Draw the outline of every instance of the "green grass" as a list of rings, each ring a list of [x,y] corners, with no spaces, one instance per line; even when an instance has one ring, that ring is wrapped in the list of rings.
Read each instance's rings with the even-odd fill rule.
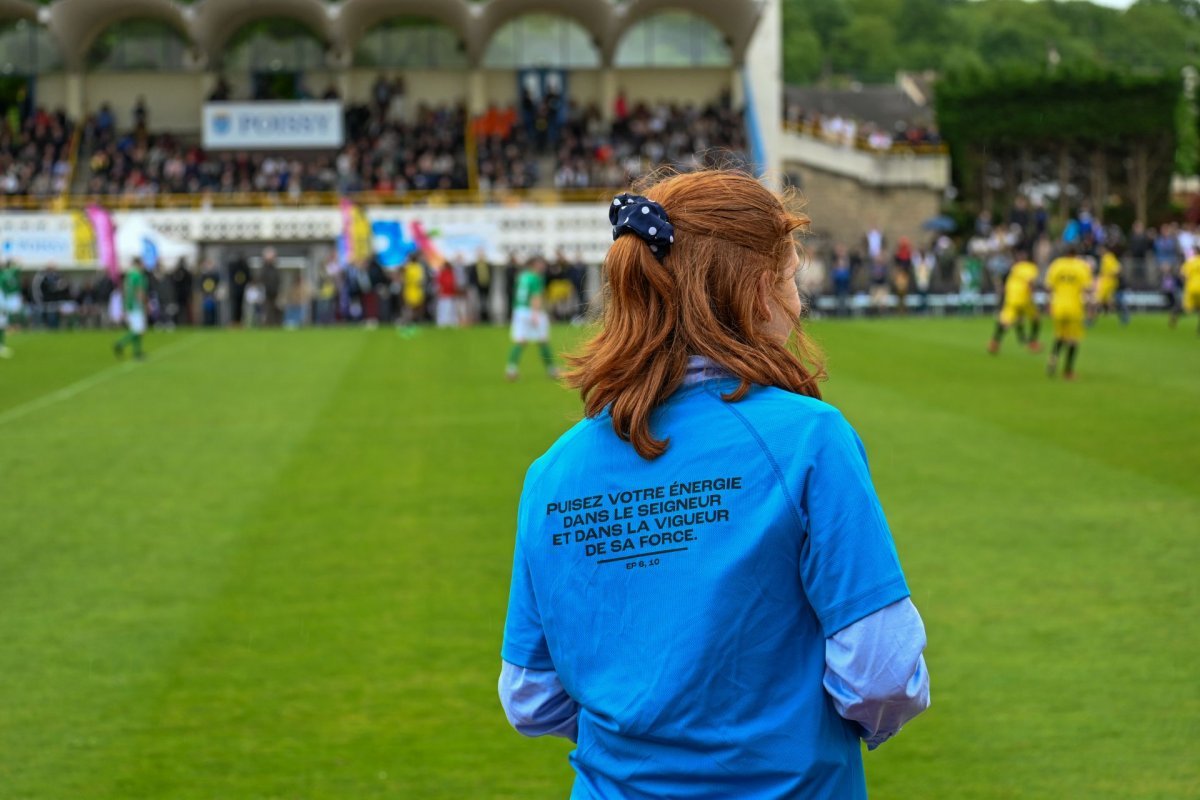
[[[389,331],[183,333],[151,336],[147,364],[115,366],[106,335],[14,335],[15,358],[0,369],[0,799],[83,798],[562,798],[572,781],[564,741],[527,741],[508,729],[494,695],[516,502],[525,467],[579,414],[579,400],[540,375],[531,352],[520,384],[500,380],[507,339],[502,330],[428,331],[409,341]],[[998,359],[982,353],[991,324],[984,319],[814,325],[833,375],[826,394],[861,432],[929,638],[934,707],[866,761],[873,798],[1179,798],[1200,796],[1200,629],[1200,337],[1150,316],[1123,330],[1105,319],[1082,348],[1076,385],[1046,379],[1041,360],[1009,345]],[[555,331],[560,346],[579,334]]]

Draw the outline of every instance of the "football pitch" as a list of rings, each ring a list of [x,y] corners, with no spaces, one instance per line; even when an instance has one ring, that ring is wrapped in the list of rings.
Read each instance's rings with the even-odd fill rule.
[[[110,334],[14,335],[15,359],[0,364],[0,796],[1,800],[170,799],[566,798],[571,780],[566,741],[524,739],[508,728],[495,695],[516,505],[525,469],[580,413],[579,398],[544,377],[531,350],[520,383],[502,381],[508,336],[501,330],[338,330],[154,333],[144,364],[114,362]],[[1083,343],[1076,384],[1046,379],[1043,360],[1008,342],[998,358],[983,352],[993,323],[983,318],[813,323],[830,364],[825,398],[840,408],[862,436],[928,638],[933,707],[865,761],[872,798],[1200,798],[1200,340],[1191,320],[1172,332],[1160,315],[1124,327],[1104,318]],[[556,350],[573,345],[582,333],[565,327],[553,333]]]

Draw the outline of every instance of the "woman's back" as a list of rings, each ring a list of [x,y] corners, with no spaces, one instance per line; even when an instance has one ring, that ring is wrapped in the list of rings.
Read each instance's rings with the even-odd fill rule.
[[[540,622],[510,613],[504,659],[536,669],[555,668],[564,688],[580,705],[578,750],[571,757],[578,773],[577,796],[612,797],[856,797],[865,795],[857,729],[837,715],[822,687],[826,636],[908,593],[853,433],[837,411],[822,402],[773,388],[756,388],[735,405],[720,398],[738,382],[711,380],[681,389],[656,411],[651,424],[656,436],[671,439],[665,455],[649,462],[614,434],[608,415],[582,421],[530,469],[522,499],[517,571],[524,561],[529,598]]]
[[[866,798],[859,739],[876,748],[928,704],[923,627],[909,595],[857,436],[837,411],[819,400],[823,368],[801,325],[802,305],[796,283],[802,257],[794,237],[808,219],[749,175],[717,170],[669,177],[650,186],[647,196],[619,194],[608,207],[614,242],[605,261],[606,295],[603,325],[571,361],[567,382],[580,390],[586,419],[562,437],[528,472],[521,501],[499,690],[509,722],[526,735],[557,735],[576,740],[574,798]]]

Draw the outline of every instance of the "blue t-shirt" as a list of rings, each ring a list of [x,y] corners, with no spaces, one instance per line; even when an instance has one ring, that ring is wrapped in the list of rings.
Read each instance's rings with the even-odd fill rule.
[[[719,378],[681,389],[654,412],[650,430],[671,440],[664,456],[648,462],[614,434],[608,413],[580,422],[529,468],[521,498],[512,582],[502,659],[532,669],[555,669],[564,688],[580,705],[577,749],[569,756],[577,774],[572,798],[866,798],[858,726],[841,719],[823,688],[826,637],[909,594],[858,437],[837,410],[822,402],[773,388],[755,387],[738,403],[721,400],[738,382]]]

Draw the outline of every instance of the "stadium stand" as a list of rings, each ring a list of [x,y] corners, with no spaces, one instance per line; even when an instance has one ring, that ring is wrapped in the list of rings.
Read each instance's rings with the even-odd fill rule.
[[[63,192],[69,180],[70,168],[70,145],[74,127],[63,111],[49,112],[40,107],[27,114],[22,113],[19,106],[14,105],[8,109],[4,122],[0,127],[0,194],[7,196],[26,196],[42,199],[54,198]]]

